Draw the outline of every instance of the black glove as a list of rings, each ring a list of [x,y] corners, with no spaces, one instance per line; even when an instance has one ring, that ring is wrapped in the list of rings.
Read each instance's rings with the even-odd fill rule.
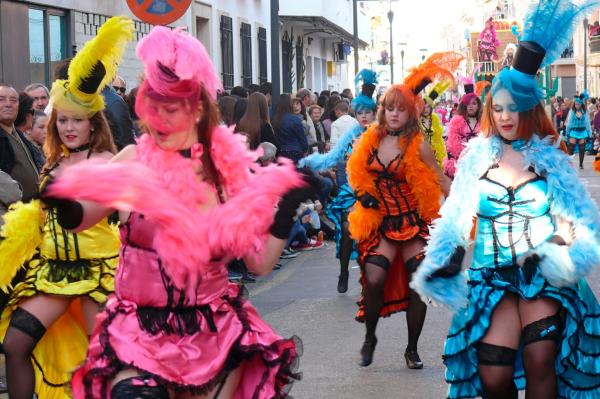
[[[535,274],[541,260],[540,256],[534,253],[525,258],[523,262],[523,266],[521,268],[525,281],[529,284]]]
[[[365,208],[379,209],[379,201],[375,197],[370,194],[366,192],[362,194],[357,196],[357,199],[362,205]]]
[[[39,197],[47,207],[56,209],[57,221],[62,227],[68,230],[73,229],[80,225],[83,219],[83,207],[80,202],[66,199],[53,197],[47,194],[50,186],[55,183],[55,178],[53,176],[49,176],[43,185],[40,190]]]
[[[461,271],[462,267],[462,262],[464,258],[466,251],[464,247],[457,247],[450,259],[447,265],[435,271],[434,273],[427,277],[427,281],[431,281],[435,278],[448,278],[456,276]]]
[[[305,184],[300,187],[292,189],[285,194],[279,203],[274,222],[270,228],[270,233],[277,238],[282,239],[287,239],[294,221],[293,219],[300,204],[300,203],[309,199],[314,199],[320,186],[320,181],[307,167],[299,170],[302,175]]]

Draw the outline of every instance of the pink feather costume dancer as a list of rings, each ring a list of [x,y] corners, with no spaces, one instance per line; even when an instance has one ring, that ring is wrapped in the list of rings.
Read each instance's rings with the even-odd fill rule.
[[[85,363],[73,376],[73,393],[75,398],[111,398],[111,383],[120,371],[133,368],[138,374],[132,383],[168,396],[163,387],[173,395],[189,393],[203,395],[220,388],[232,371],[237,370],[241,373],[233,398],[277,398],[286,396],[292,380],[300,378],[295,372],[300,349],[298,339],[282,339],[261,318],[255,309],[243,298],[239,286],[228,283],[226,264],[236,258],[260,258],[273,223],[273,210],[282,195],[291,189],[302,185],[302,180],[288,161],[262,168],[254,162],[260,154],[246,150],[241,137],[222,125],[209,131],[210,149],[196,143],[191,149],[191,159],[181,156],[179,152],[162,150],[148,133],[140,138],[132,161],[108,163],[88,162],[65,173],[48,190],[50,196],[93,201],[104,206],[130,212],[129,218],[120,228],[122,244],[119,264],[115,279],[115,294],[110,297],[103,312],[98,316]],[[165,124],[149,99],[156,97],[190,101],[196,109],[199,85],[214,97],[220,83],[208,56],[200,43],[184,33],[157,26],[138,46],[137,53],[144,63],[146,78],[139,91],[136,107],[142,120],[157,130],[166,131],[183,127]],[[219,175],[220,188],[198,179],[195,169],[206,150],[209,154]],[[216,206],[206,209],[211,196],[221,198]]]
[[[479,120],[481,115],[482,107],[481,101],[478,96],[474,93],[474,84],[472,79],[464,84],[465,94],[462,96],[457,113],[452,118],[447,126],[448,132],[446,144],[447,158],[443,160],[443,169],[445,174],[451,178],[454,178],[455,171],[455,165],[468,141],[478,135],[480,130]],[[469,111],[474,105],[475,103],[477,107],[474,115],[470,115]],[[475,121],[470,124],[469,119]]]

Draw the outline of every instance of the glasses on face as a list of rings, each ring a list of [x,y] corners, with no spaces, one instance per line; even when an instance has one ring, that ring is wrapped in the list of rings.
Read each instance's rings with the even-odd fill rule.
[[[124,94],[126,91],[126,87],[113,86],[113,87],[115,91],[120,92]]]

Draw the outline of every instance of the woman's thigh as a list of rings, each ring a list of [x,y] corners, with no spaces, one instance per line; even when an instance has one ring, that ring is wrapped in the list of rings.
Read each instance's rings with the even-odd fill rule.
[[[72,299],[68,298],[51,295],[38,294],[22,301],[19,305],[19,307],[36,317],[47,329],[66,311]]]
[[[506,294],[494,310],[491,319],[490,325],[486,334],[481,341],[489,344],[506,347],[516,350],[519,346],[522,326],[519,314],[518,298],[512,294]]]
[[[520,299],[518,305],[521,324],[524,327],[534,322],[556,314],[558,313],[560,306],[555,300],[547,298],[538,299],[529,301]]]

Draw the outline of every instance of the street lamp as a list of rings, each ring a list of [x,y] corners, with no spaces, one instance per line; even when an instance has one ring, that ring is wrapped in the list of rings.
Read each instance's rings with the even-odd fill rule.
[[[354,56],[354,61],[355,73],[358,73],[359,69],[359,48],[358,25],[358,21],[357,4],[358,2],[375,1],[381,1],[379,0],[353,0],[353,34]],[[396,0],[389,0],[390,4],[390,10],[387,17],[393,19],[393,13],[391,9],[391,2]],[[391,21],[390,24],[390,38],[392,34],[391,31]],[[392,54],[390,54],[390,60],[392,60]],[[391,17],[389,16],[391,12]],[[393,71],[392,74],[393,77]]]
[[[403,47],[401,50],[401,68],[402,80],[404,80],[404,56],[405,52]],[[405,46],[407,43],[402,42],[398,44],[401,46]]]
[[[390,80],[391,78],[390,83],[393,84],[394,80],[394,66],[393,45],[393,25],[392,25],[394,14],[391,7],[391,0],[390,0],[389,5],[390,3],[390,8],[387,14],[390,26],[389,31],[390,29]]]
[[[584,33],[584,91],[587,91],[587,64],[588,38],[588,20],[586,17],[583,21]]]

